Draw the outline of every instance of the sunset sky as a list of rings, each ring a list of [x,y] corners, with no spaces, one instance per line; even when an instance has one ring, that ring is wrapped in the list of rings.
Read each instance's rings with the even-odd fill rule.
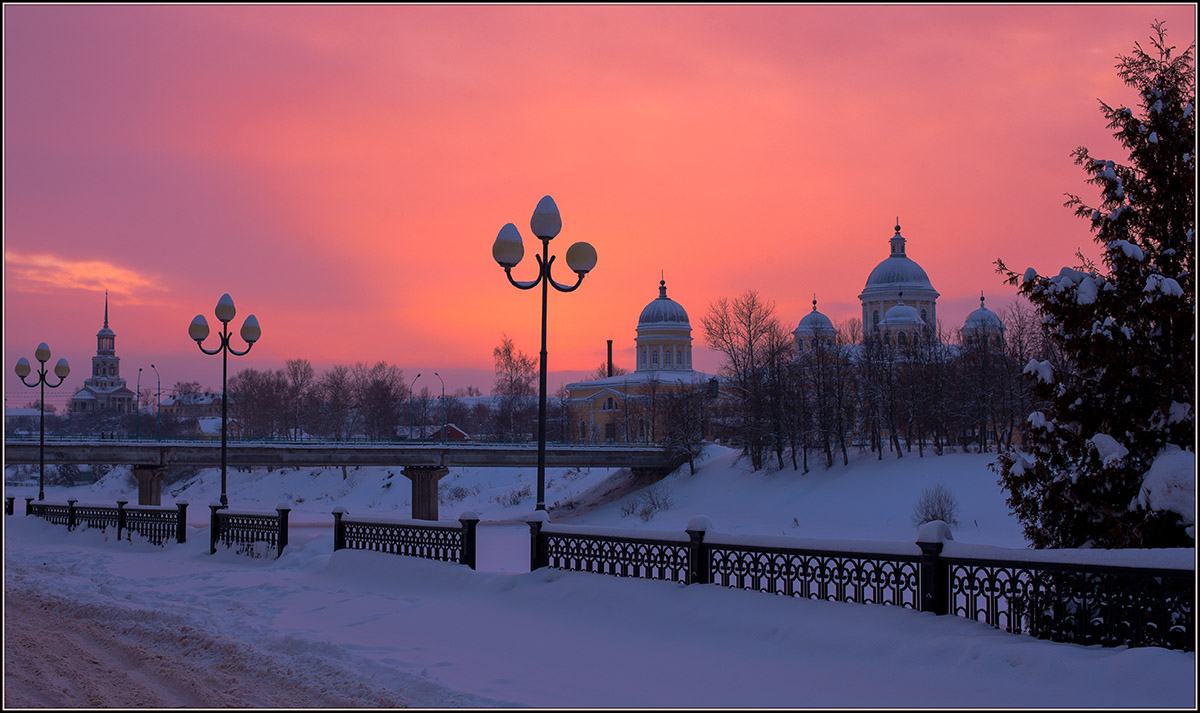
[[[228,291],[238,307],[234,328],[253,312],[264,334],[249,356],[231,359],[230,370],[281,367],[288,358],[307,357],[319,370],[336,363],[389,361],[436,391],[475,385],[488,394],[492,383],[492,350],[506,333],[527,354],[538,353],[540,292],[512,288],[490,255],[497,230],[512,221],[525,237],[526,261],[513,270],[517,280],[534,277],[529,217],[541,196],[551,194],[562,212],[563,232],[550,244],[559,281],[566,282],[565,248],[582,239],[596,246],[599,264],[577,292],[549,296],[550,388],[595,369],[613,338],[617,364],[632,368],[636,319],[665,274],[669,295],[688,309],[697,347],[705,343],[700,319],[714,299],[756,289],[792,330],[817,296],[821,310],[837,322],[860,314],[857,298],[872,267],[885,258],[897,215],[913,257],[941,293],[938,312],[945,328],[958,328],[984,292],[995,312],[1014,301],[993,262],[1050,273],[1096,251],[1086,224],[1062,206],[1067,192],[1097,198],[1069,153],[1082,144],[1104,159],[1127,160],[1105,127],[1097,100],[1136,107],[1136,97],[1115,77],[1115,57],[1147,42],[1156,17],[1180,50],[1194,41],[1194,4],[1063,6],[4,6],[4,370],[6,406],[22,406],[38,394],[18,384],[11,367],[44,340],[74,371],[50,401],[61,405],[89,373],[106,291],[123,377],[148,387],[156,362],[165,390],[179,380],[220,388],[220,358],[201,355],[186,328],[198,312],[215,326],[214,305]],[[697,349],[696,368],[717,371],[718,355]]]

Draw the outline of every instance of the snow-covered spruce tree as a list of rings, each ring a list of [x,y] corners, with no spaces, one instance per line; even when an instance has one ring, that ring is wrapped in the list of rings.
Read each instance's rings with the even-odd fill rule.
[[[1021,451],[1003,452],[993,465],[1030,542],[1036,547],[1170,547],[1195,545],[1190,506],[1161,507],[1182,493],[1167,493],[1171,485],[1145,478],[1157,456],[1182,449],[1192,451],[1195,430],[1195,300],[1194,257],[1195,191],[1194,45],[1174,57],[1161,21],[1153,25],[1153,55],[1136,43],[1132,55],[1118,57],[1118,76],[1138,92],[1139,111],[1100,104],[1110,128],[1129,153],[1129,165],[1093,157],[1084,146],[1074,152],[1075,161],[1102,192],[1102,203],[1093,208],[1071,193],[1065,205],[1090,222],[1094,238],[1103,248],[1102,268],[1081,257],[1080,269],[1063,268],[1057,276],[1041,276],[1031,267],[1020,277],[997,260],[999,271],[1036,307],[1063,357],[1055,362],[1030,360],[1024,370],[1045,408],[1029,415],[1030,436]]]

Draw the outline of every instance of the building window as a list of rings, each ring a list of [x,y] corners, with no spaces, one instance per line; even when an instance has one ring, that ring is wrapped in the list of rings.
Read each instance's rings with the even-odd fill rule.
[[[897,336],[897,344],[899,347],[903,347],[907,345],[907,339],[905,333],[901,332]]]
[[[665,350],[664,357],[664,365],[668,367],[672,365],[672,350],[669,348]]]
[[[875,331],[879,331],[879,325],[880,319],[878,310],[874,310],[872,316],[872,320]]]
[[[605,410],[616,410],[617,406],[614,397],[608,397],[605,401],[603,408]]]
[[[651,366],[658,366],[658,350],[653,350],[651,353]]]
[[[920,314],[922,321],[928,323],[927,313],[926,310],[922,309],[920,313]]]

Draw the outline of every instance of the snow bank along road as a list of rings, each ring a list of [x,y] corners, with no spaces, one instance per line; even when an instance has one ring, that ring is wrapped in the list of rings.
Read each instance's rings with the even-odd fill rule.
[[[359,551],[332,552],[329,534],[295,533],[287,552],[279,560],[258,560],[222,552],[210,556],[204,535],[162,548],[109,541],[97,531],[68,531],[35,518],[5,518],[5,706],[75,707],[490,707],[510,705],[553,707],[1191,707],[1195,701],[1195,655],[1160,649],[1105,649],[1047,642],[1000,632],[982,624],[890,607],[800,600],[705,585],[693,586],[554,570],[521,573],[477,572],[451,564]]]

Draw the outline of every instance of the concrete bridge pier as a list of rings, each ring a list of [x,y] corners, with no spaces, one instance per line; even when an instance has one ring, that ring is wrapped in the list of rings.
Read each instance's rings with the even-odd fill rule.
[[[134,466],[133,474],[138,484],[138,505],[150,505],[157,506],[161,505],[162,484],[165,468],[148,466]]]
[[[449,473],[449,468],[445,466],[405,466],[402,470],[402,474],[412,482],[412,519],[438,521],[438,481]]]

